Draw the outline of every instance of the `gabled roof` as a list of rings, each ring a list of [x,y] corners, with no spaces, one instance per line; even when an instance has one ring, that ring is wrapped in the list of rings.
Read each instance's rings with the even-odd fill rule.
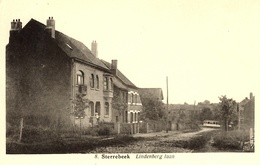
[[[121,89],[127,90],[127,88],[119,79],[115,78],[113,81],[114,85]]]
[[[162,99],[162,100],[164,99],[162,89],[160,88],[139,88],[139,90],[138,90],[141,97],[141,98],[145,98],[158,99]]]
[[[247,97],[246,98],[242,100],[239,104],[240,106],[244,106],[249,100]]]
[[[122,72],[119,72],[121,71],[117,69],[117,75],[114,75],[121,80],[126,86],[134,88],[138,88],[125,76]],[[100,60],[110,69],[111,69],[111,64],[108,62],[104,60]]]
[[[98,68],[109,71],[109,69],[99,60],[101,59],[96,58],[92,53],[83,43],[68,36],[56,30],[55,33],[55,39],[53,39],[56,43],[59,48],[60,48],[70,57]],[[46,25],[43,24],[33,19],[31,19],[22,30],[28,28],[31,30],[35,31],[33,32],[39,35],[40,34],[39,30],[40,31],[43,33],[45,31]]]

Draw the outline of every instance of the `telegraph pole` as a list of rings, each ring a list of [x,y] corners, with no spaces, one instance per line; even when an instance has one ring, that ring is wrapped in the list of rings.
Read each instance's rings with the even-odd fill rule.
[[[168,76],[166,77],[166,81],[167,95],[167,111],[166,116],[167,114],[166,119],[166,133],[168,133]]]
[[[240,113],[239,103],[237,103],[237,107],[238,117],[238,130],[240,130],[241,124],[241,120],[240,122],[241,118]]]

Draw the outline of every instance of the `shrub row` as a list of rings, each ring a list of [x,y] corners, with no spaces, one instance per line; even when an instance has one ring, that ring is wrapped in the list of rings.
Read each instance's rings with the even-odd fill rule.
[[[221,149],[238,149],[238,150],[242,149],[243,145],[244,142],[249,141],[249,136],[248,132],[242,131],[232,131],[228,132],[221,132],[214,137],[214,141],[213,146],[218,148]]]
[[[83,130],[83,134],[86,135],[99,136],[97,135],[102,136],[106,136],[113,135],[114,133],[114,125],[113,123],[103,122],[101,123],[99,123],[99,125],[93,127],[89,127],[89,128]]]
[[[116,147],[121,146],[125,146],[137,140],[137,139],[131,136],[127,136],[125,135],[123,136],[117,136],[111,139],[103,140],[91,138],[78,140],[70,141],[65,141],[61,139],[49,143],[33,144],[24,144],[12,142],[13,143],[7,143],[6,148],[6,153],[9,154],[21,154],[19,153],[28,154],[44,154],[49,153],[47,154],[56,153],[87,153],[92,151],[99,147],[103,147],[114,146]]]
[[[176,147],[189,149],[193,150],[197,150],[203,148],[208,142],[211,138],[211,134],[209,133],[206,133],[202,134],[198,136],[192,138],[188,140],[173,140],[175,141],[162,142],[165,144],[160,143],[159,146],[165,145],[166,146]]]
[[[58,138],[58,134],[53,130],[48,128],[42,127],[36,127],[28,125],[22,129],[22,137],[21,142],[26,143],[40,143],[44,141],[53,141],[57,139]],[[10,139],[12,139],[12,141],[17,141],[19,138],[20,132],[20,128],[17,126],[8,126],[8,127],[6,130],[6,137]]]

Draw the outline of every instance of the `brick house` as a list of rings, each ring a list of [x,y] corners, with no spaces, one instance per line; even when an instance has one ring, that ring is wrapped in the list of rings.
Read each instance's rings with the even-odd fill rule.
[[[114,105],[113,103],[117,104],[117,105],[113,107],[112,106],[114,119],[113,120],[114,122],[127,123],[136,123],[136,125],[139,121],[139,116],[142,108],[142,104],[139,93],[139,88],[134,85],[117,67],[117,60],[112,60],[111,63],[110,63],[103,60],[101,61],[109,68],[112,73],[114,77],[114,96],[112,99],[112,104]]]
[[[20,118],[24,118],[25,124],[38,125],[43,125],[52,127],[61,126],[65,128],[72,125],[78,125],[80,120],[82,126],[87,127],[97,124],[97,120],[108,122],[113,121],[112,112],[113,85],[114,77],[111,71],[101,60],[97,58],[97,43],[93,41],[91,51],[82,43],[56,30],[55,29],[55,20],[50,16],[46,25],[32,19],[22,28],[22,22],[19,20],[12,20],[11,26],[9,42],[6,47],[6,122],[12,125],[19,124]],[[85,110],[86,116],[80,119],[70,114],[74,111],[74,105],[72,101],[75,97],[77,93],[86,93],[85,98],[89,100],[89,107]]]

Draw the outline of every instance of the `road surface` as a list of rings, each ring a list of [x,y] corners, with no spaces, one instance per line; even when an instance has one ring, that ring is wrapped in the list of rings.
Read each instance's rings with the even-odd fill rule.
[[[186,148],[178,147],[173,147],[171,144],[178,140],[181,141],[189,140],[190,138],[194,137],[203,132],[209,132],[217,129],[209,128],[203,128],[199,131],[195,132],[191,132],[185,133],[177,131],[169,131],[167,134],[164,130],[164,132],[149,133],[143,134],[138,134],[132,135],[137,138],[139,137],[144,139],[128,145],[127,146],[109,147],[103,147],[97,148],[89,153],[189,153],[194,151]]]

